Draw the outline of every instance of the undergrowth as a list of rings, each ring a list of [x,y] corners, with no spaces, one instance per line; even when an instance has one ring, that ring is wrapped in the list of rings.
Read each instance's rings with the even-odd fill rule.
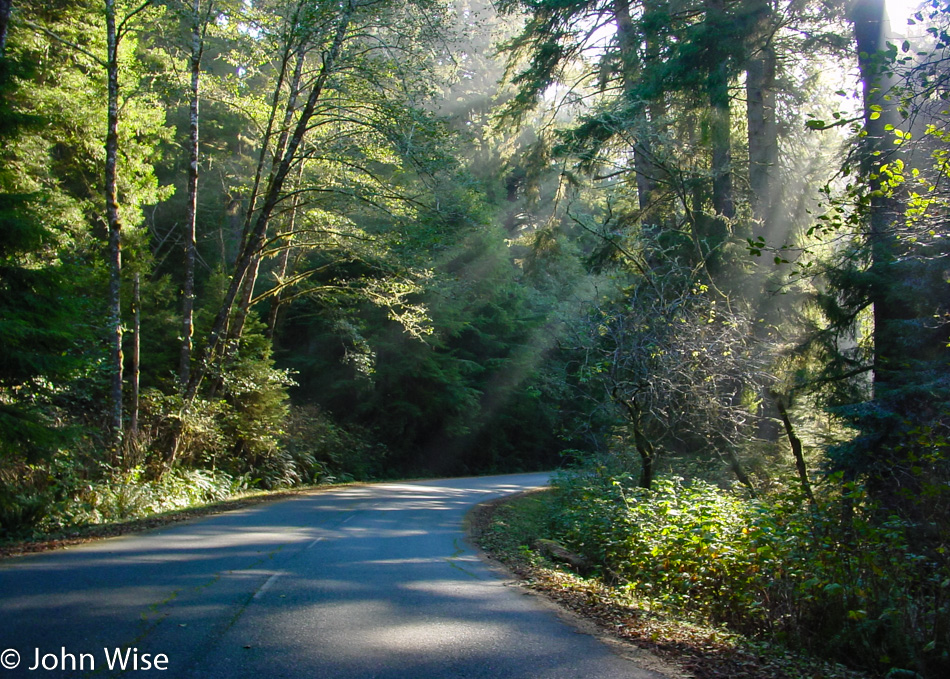
[[[698,481],[687,484],[676,478],[659,479],[650,492],[636,487],[634,478],[588,471],[563,474],[556,479],[555,489],[546,495],[530,496],[498,510],[492,523],[482,531],[482,547],[555,590],[594,588],[621,608],[636,610],[640,626],[645,614],[680,624],[721,631],[726,629],[738,646],[756,643],[781,653],[822,657],[880,677],[947,677],[950,570],[942,552],[918,549],[910,526],[893,517],[879,517],[856,489],[848,497],[822,498],[813,505],[792,492],[777,492],[754,501],[740,491],[726,490]],[[589,580],[573,575],[551,579],[551,569],[531,547],[539,537],[554,538],[595,565],[595,577]],[[844,501],[851,510],[850,520],[842,523]],[[774,669],[742,676],[777,676]],[[839,670],[824,669],[817,676],[831,676]]]
[[[640,489],[630,476],[600,474],[596,470],[562,475],[558,480],[551,521],[552,532],[568,546],[599,565],[603,575],[649,604],[670,607],[758,638],[771,639],[881,675],[907,672],[936,677],[948,676],[950,643],[950,565],[940,549],[928,550],[915,538],[914,527],[894,516],[881,516],[856,487],[841,496],[830,495],[811,504],[794,492],[782,491],[753,501],[741,491],[726,490],[698,481],[687,484],[676,478],[659,479],[651,490]]]
[[[175,469],[156,480],[144,479],[144,471],[140,468],[116,475],[107,480],[88,484],[64,505],[59,513],[51,517],[67,525],[98,524],[140,518],[171,510],[181,509],[227,499],[248,489],[247,477],[233,477],[223,472],[203,469]]]
[[[171,397],[160,400],[151,391],[143,409],[143,424],[137,435],[128,439],[119,456],[104,451],[103,441],[77,436],[43,459],[0,458],[0,541],[29,540],[72,528],[138,519],[173,510],[199,506],[237,496],[253,490],[269,491],[372,479],[380,473],[387,451],[362,431],[341,427],[327,414],[314,406],[289,407],[282,423],[251,445],[248,431],[236,438],[226,436],[215,404],[200,402],[186,415],[171,416],[177,401]],[[161,447],[176,416],[182,419],[182,450],[173,469],[167,470]]]

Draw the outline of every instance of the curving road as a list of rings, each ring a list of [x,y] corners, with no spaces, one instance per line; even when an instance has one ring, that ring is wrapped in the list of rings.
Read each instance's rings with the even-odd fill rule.
[[[0,677],[119,676],[125,660],[125,676],[233,678],[307,677],[317,679],[477,678],[654,679],[662,677],[616,655],[594,637],[574,631],[538,600],[507,586],[464,541],[463,515],[478,502],[545,484],[548,476],[539,474],[356,486],[320,491],[142,534],[102,541],[63,551],[0,561]]]

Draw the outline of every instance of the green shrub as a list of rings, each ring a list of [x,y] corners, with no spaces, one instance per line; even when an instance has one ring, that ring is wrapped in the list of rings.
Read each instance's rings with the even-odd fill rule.
[[[911,668],[931,676],[943,676],[950,668],[950,567],[943,547],[919,549],[912,538],[919,527],[892,517],[882,517],[857,488],[820,498],[817,506],[786,490],[758,501],[696,480],[688,485],[677,479],[659,479],[650,491],[636,487],[631,476],[602,474],[595,469],[559,476],[553,525],[558,537],[575,550],[599,564],[604,575],[615,580],[645,602],[690,611],[713,623],[724,623],[743,632],[766,635],[865,669]]]
[[[36,526],[48,515],[51,499],[46,492],[37,492],[33,489],[23,490],[4,483],[0,483],[0,539],[19,537],[28,532]]]
[[[947,598],[950,589],[950,566],[943,548],[922,548],[918,535],[922,527],[882,513],[870,503],[859,488],[851,488],[844,494],[825,498],[815,508],[787,496],[779,496],[762,505],[752,536],[757,550],[773,564],[768,590],[769,621],[775,634],[814,651],[874,670],[909,666],[928,676],[945,676],[950,670],[950,609]]]
[[[247,488],[246,479],[233,477],[221,471],[177,468],[164,475],[158,480],[148,480],[142,468],[136,468],[87,485],[64,510],[71,524],[102,523],[140,518],[157,513],[190,507],[226,499]]]
[[[636,487],[633,478],[622,477],[600,479],[577,487],[576,481],[560,482],[564,538],[584,555],[602,564],[611,576],[619,579],[642,596],[658,602],[697,612],[716,622],[732,622],[746,628],[765,626],[763,603],[769,578],[749,536],[756,517],[756,505],[700,481],[685,486],[680,479],[659,479],[649,491]],[[586,516],[585,506],[598,508],[592,517]]]
[[[57,450],[48,460],[30,463],[23,460],[7,459],[0,467],[0,539],[20,539],[40,534],[49,527],[58,528],[63,522],[63,509],[83,483],[83,466],[89,462],[84,455]]]

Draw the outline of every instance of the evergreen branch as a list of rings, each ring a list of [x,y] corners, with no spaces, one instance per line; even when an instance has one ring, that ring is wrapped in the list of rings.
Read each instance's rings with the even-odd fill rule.
[[[795,385],[798,388],[809,390],[817,386],[838,382],[873,371],[874,365],[865,365],[840,374],[806,380]]]
[[[62,44],[88,57],[94,61],[102,68],[107,68],[107,62],[81,46],[40,25],[22,17],[16,12],[13,17],[16,22],[42,33]]]
[[[117,27],[116,35],[119,39],[126,34],[126,27],[129,21],[144,11],[152,4],[153,0],[145,0],[140,6],[133,10],[125,16]]]

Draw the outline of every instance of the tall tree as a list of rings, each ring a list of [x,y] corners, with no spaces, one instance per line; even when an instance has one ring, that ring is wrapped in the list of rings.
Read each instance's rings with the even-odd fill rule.
[[[615,18],[617,47],[619,55],[622,87],[626,107],[632,117],[645,119],[647,109],[639,103],[640,93],[637,87],[642,70],[640,53],[645,37],[634,23],[629,0],[615,0],[613,10]],[[638,202],[642,212],[648,209],[652,192],[655,187],[655,169],[650,157],[651,153],[650,134],[646,125],[640,125],[632,151],[634,155],[634,169],[636,177]]]
[[[569,147],[583,158],[593,161],[599,148],[617,137],[627,137],[638,194],[638,205],[643,213],[650,205],[659,170],[655,160],[654,137],[656,133],[650,123],[659,123],[664,113],[662,88],[644,87],[644,68],[657,66],[662,51],[658,27],[672,15],[661,2],[646,2],[585,0],[569,3],[531,3],[514,0],[500,4],[502,10],[511,13],[525,10],[530,18],[521,34],[507,42],[511,69],[521,68],[512,79],[519,89],[508,110],[519,114],[537,105],[551,86],[557,82],[581,97],[586,90],[595,88],[618,95],[600,115],[593,115],[567,138]],[[596,162],[587,162],[589,170],[597,166]]]
[[[120,219],[117,174],[119,140],[118,136],[119,114],[119,48],[123,36],[117,21],[116,0],[105,0],[107,103],[107,122],[105,144],[104,189],[108,234],[109,270],[109,321],[111,332],[111,417],[112,445],[117,456],[122,441],[123,431],[123,332],[121,315],[122,223]]]
[[[73,216],[52,194],[31,177],[18,156],[19,147],[51,124],[44,111],[24,111],[18,106],[32,71],[19,62],[31,60],[15,50],[8,50],[6,42],[10,3],[0,6],[0,109],[0,344],[4,348],[0,354],[0,508],[16,505],[19,488],[9,486],[10,478],[28,480],[36,466],[61,443],[61,424],[50,417],[48,409],[54,393],[67,382],[69,373],[81,363],[72,352],[83,337],[79,299],[71,292],[71,275],[78,273],[71,265],[67,220]]]
[[[730,55],[724,47],[723,37],[732,33],[726,26],[735,19],[726,15],[726,0],[704,0],[705,11],[704,32],[708,46],[703,56],[708,60],[707,91],[709,99],[710,117],[712,192],[712,207],[716,214],[727,220],[735,216],[735,198],[733,193],[730,94]]]
[[[893,281],[890,274],[898,256],[898,246],[893,221],[896,217],[896,203],[893,195],[884,190],[886,179],[880,168],[890,160],[893,145],[889,144],[887,128],[895,123],[895,104],[889,90],[894,80],[888,78],[888,63],[885,55],[888,36],[885,0],[857,0],[851,11],[862,88],[864,128],[861,156],[861,172],[869,181],[867,214],[871,259],[870,275],[872,279],[870,291],[874,317],[874,379],[879,386],[891,381],[893,372],[899,365],[903,353],[898,325],[904,314],[904,304],[888,290]]]
[[[178,374],[180,385],[185,386],[189,383],[194,327],[196,244],[196,228],[198,201],[198,188],[200,153],[199,141],[200,121],[200,94],[201,64],[204,47],[205,34],[214,9],[214,0],[209,0],[202,11],[201,0],[192,0],[189,13],[190,34],[189,57],[188,61],[190,78],[189,95],[189,128],[188,147],[189,153],[188,176],[188,197],[183,240],[184,262],[182,304],[182,338]]]
[[[773,10],[770,0],[752,0],[750,10],[754,16],[749,54],[746,65],[746,88],[749,164],[749,185],[752,197],[752,215],[761,226],[758,231],[767,241],[771,240],[772,207],[775,200],[778,157],[778,128],[776,114],[776,78],[777,58],[774,40]]]
[[[310,86],[306,101],[299,114],[285,149],[275,160],[269,177],[251,227],[243,241],[243,247],[235,264],[223,302],[212,324],[206,346],[185,389],[186,402],[194,399],[200,384],[217,352],[239,292],[245,283],[245,278],[257,261],[264,242],[271,217],[282,196],[283,186],[291,169],[298,160],[297,152],[304,138],[328,80],[334,70],[350,28],[350,22],[354,12],[360,6],[353,0],[349,0],[342,7],[336,21],[336,29],[324,55],[316,77]],[[174,462],[176,445],[172,445],[169,463]]]
[[[365,3],[355,0],[342,5],[299,2],[277,15],[261,15],[262,33],[248,43],[265,58],[256,63],[247,62],[245,78],[267,83],[268,95],[256,111],[261,132],[256,147],[257,162],[253,179],[247,184],[240,249],[230,273],[222,304],[216,308],[206,340],[197,356],[184,394],[186,409],[198,395],[202,380],[213,367],[226,369],[229,361],[235,360],[255,303],[278,297],[295,285],[301,294],[317,294],[307,280],[319,272],[306,269],[288,277],[277,271],[278,283],[261,292],[256,285],[275,255],[278,263],[291,246],[340,253],[365,281],[353,285],[344,274],[335,285],[319,286],[322,290],[359,288],[395,310],[404,291],[375,279],[391,276],[396,268],[383,262],[389,230],[409,224],[407,217],[430,201],[426,193],[407,189],[411,175],[426,176],[442,163],[433,142],[444,128],[414,102],[432,86],[419,76],[432,54],[428,47],[439,24],[438,7],[428,2]],[[317,265],[324,269],[340,266],[343,275],[348,262]],[[356,255],[352,244],[365,243],[363,255]],[[169,449],[168,464],[175,463],[175,445]],[[407,232],[398,239],[412,241]],[[420,65],[415,74],[409,63]]]
[[[908,41],[903,47],[887,43],[885,2],[867,0],[851,6],[855,54],[859,70],[858,93],[863,111],[856,121],[852,152],[844,161],[842,171],[850,180],[841,195],[827,188],[829,208],[810,232],[835,240],[837,247],[823,261],[824,288],[815,294],[817,307],[826,324],[808,335],[804,348],[812,352],[814,367],[800,386],[818,393],[826,405],[857,432],[828,448],[830,463],[851,482],[861,482],[888,511],[903,512],[913,521],[922,521],[931,511],[915,499],[946,473],[940,454],[933,458],[928,436],[944,427],[950,407],[950,380],[947,373],[947,329],[942,292],[947,275],[939,190],[947,169],[939,160],[931,167],[911,168],[914,123],[926,118],[922,145],[935,160],[946,156],[946,140],[940,132],[947,112],[929,107],[926,97],[902,96],[897,73],[931,68],[899,53],[912,51]],[[931,25],[938,51],[947,32]],[[919,85],[929,92],[935,81],[931,70]],[[925,457],[932,465],[918,463]]]

